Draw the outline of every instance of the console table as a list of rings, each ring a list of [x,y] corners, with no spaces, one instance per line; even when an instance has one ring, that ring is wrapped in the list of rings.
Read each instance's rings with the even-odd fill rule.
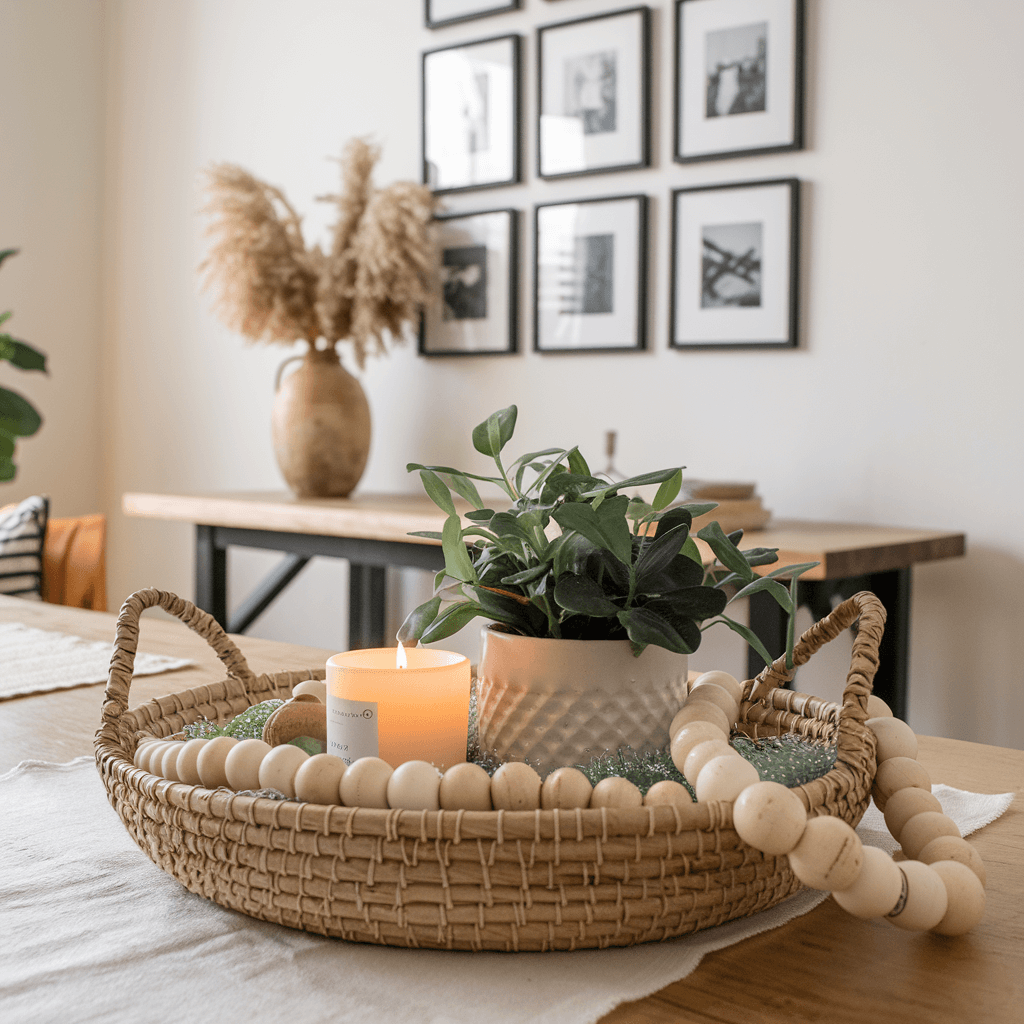
[[[391,566],[437,571],[445,565],[438,541],[408,536],[413,531],[441,531],[445,516],[425,495],[358,495],[345,499],[301,499],[284,492],[191,495],[126,493],[122,508],[129,515],[193,523],[196,529],[195,602],[232,633],[243,633],[314,556],[339,557],[350,562],[349,643],[351,648],[384,646],[385,568]],[[781,521],[745,535],[743,547],[778,547],[780,565],[816,561],[821,564],[801,577],[798,597],[818,619],[829,611],[833,597],[845,597],[861,589],[870,589],[883,601],[889,615],[874,689],[901,718],[906,714],[910,620],[911,569],[917,563],[963,555],[966,537],[956,532],[792,521]],[[270,549],[286,553],[286,557],[232,615],[227,608],[227,549],[232,546]],[[785,649],[785,616],[769,596],[761,593],[750,600],[750,625],[774,657]],[[761,669],[760,659],[751,651],[747,667],[752,675]]]

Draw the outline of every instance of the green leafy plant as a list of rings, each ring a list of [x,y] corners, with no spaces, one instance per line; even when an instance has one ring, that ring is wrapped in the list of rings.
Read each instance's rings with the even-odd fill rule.
[[[0,482],[14,479],[17,469],[13,457],[17,438],[30,436],[36,433],[42,422],[41,416],[31,403],[21,395],[4,387],[0,387]],[[0,313],[0,361],[7,361],[20,369],[46,372],[46,356],[33,347],[3,331],[3,326],[13,314],[9,312]],[[0,266],[8,258],[16,254],[16,249],[0,250]]]
[[[527,636],[572,639],[629,639],[637,656],[651,643],[677,653],[694,653],[705,629],[722,622],[741,635],[767,663],[771,660],[761,641],[744,625],[723,614],[730,602],[765,590],[790,614],[790,658],[796,578],[817,563],[787,566],[759,576],[753,569],[777,562],[777,549],[738,549],[742,531],[726,535],[716,521],[697,532],[716,557],[707,567],[690,530],[694,518],[714,510],[715,503],[672,505],[681,488],[683,467],[674,467],[611,483],[594,475],[578,449],[551,448],[522,455],[505,467],[501,454],[514,433],[518,408],[511,406],[493,414],[472,431],[474,449],[493,460],[498,475],[479,475],[444,466],[407,465],[408,471],[418,471],[428,496],[448,515],[441,532],[415,534],[441,540],[446,566],[436,575],[434,596],[411,613],[398,633],[402,642],[433,642],[452,635],[477,616],[495,620],[510,630]],[[510,508],[492,509],[481,499],[474,480],[496,485],[510,498]],[[619,492],[657,484],[657,493],[650,503]],[[454,502],[453,491],[472,505],[464,528]],[[779,579],[791,578],[789,589]]]

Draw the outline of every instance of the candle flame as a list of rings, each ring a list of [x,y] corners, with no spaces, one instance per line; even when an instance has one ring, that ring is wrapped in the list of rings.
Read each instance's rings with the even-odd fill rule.
[[[408,660],[406,652],[400,640],[398,644],[396,655],[396,669],[405,669],[408,665]]]

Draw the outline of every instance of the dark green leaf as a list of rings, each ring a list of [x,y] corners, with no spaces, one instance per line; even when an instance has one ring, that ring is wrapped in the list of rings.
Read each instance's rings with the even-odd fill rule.
[[[719,622],[723,622],[733,631],[742,637],[764,661],[766,665],[770,665],[773,660],[768,653],[761,640],[748,627],[724,616],[708,625],[713,625]]]
[[[13,437],[0,430],[0,460],[10,459],[13,455],[15,447],[15,441]]]
[[[16,465],[8,458],[0,457],[0,482],[6,482],[15,478],[16,474]]]
[[[697,536],[708,544],[720,562],[730,570],[737,573],[746,580],[752,580],[755,575],[740,552],[728,540],[719,523],[715,521],[710,523],[698,532]]]
[[[737,591],[732,600],[746,598],[757,593],[768,591],[777,603],[791,616],[794,611],[788,589],[776,580],[766,576],[761,576]]]
[[[435,620],[440,609],[441,601],[440,596],[435,596],[412,611],[399,629],[397,639],[404,644],[418,641],[427,629]]]
[[[676,497],[681,489],[682,479],[682,470],[680,469],[671,477],[660,485],[653,501],[652,504],[655,509],[660,510],[669,505]]]
[[[621,608],[606,597],[602,589],[596,582],[585,576],[568,573],[557,578],[554,594],[555,601],[562,608],[572,613],[605,618],[616,616]]]
[[[624,626],[636,652],[649,644],[655,645],[677,653],[690,654],[699,646],[700,636],[698,630],[696,636],[697,644],[690,644],[667,619],[645,607],[622,610],[618,614],[618,620]]]
[[[599,550],[595,544],[579,533],[571,532],[562,535],[554,543],[551,555],[553,562],[553,572],[557,578],[567,572],[576,572],[585,559]]]
[[[568,460],[570,472],[575,475],[588,477],[592,475],[589,467],[585,459],[576,448],[571,451],[568,456]]]
[[[449,489],[439,476],[428,470],[420,470],[420,476],[424,489],[434,503],[449,516],[458,516]]]
[[[718,503],[714,502],[705,502],[703,503],[687,503],[678,507],[688,510],[694,520],[718,508]]]
[[[466,518],[472,521],[483,522],[488,522],[495,513],[490,509],[478,509],[466,513],[465,519]]]
[[[654,539],[646,542],[635,564],[636,587],[644,589],[646,577],[660,573],[676,558],[689,535],[688,527],[681,525],[664,532],[659,529]]]
[[[557,508],[552,515],[563,530],[575,530],[600,547],[609,551],[625,565],[630,565],[632,561],[632,546],[628,523],[624,516],[629,499],[624,495],[618,495],[605,502],[597,509],[583,502],[568,503]]]
[[[461,525],[458,515],[447,518],[442,531],[442,547],[445,559],[445,567],[448,575],[462,582],[475,582],[477,578],[472,562],[462,537]]]
[[[652,514],[656,509],[651,505],[638,498],[631,498],[627,507],[626,514],[627,518],[634,521],[642,519]]]
[[[770,577],[775,578],[780,577],[793,578],[797,578],[809,570],[818,566],[820,562],[812,562],[808,563],[799,563],[785,566],[766,574]]]
[[[675,468],[657,471],[630,478],[597,489],[580,496],[586,498],[602,496],[624,489],[663,483],[684,467],[675,467]]]
[[[542,564],[502,578],[501,583],[508,586],[520,586],[533,581],[545,575],[551,568],[546,564]]]
[[[660,597],[647,602],[644,606],[668,618],[678,630],[682,631],[684,621],[702,622],[722,613],[729,599],[723,591],[711,587],[695,586],[664,594]]]
[[[31,436],[38,430],[42,422],[40,415],[28,401],[20,395],[5,388],[0,387],[0,427],[9,433],[19,436]]]
[[[17,254],[20,250],[12,248],[0,250],[0,266],[8,258]]]
[[[12,311],[7,311],[0,314],[0,326],[13,316]]]
[[[445,482],[461,496],[471,503],[474,508],[479,508],[484,504],[477,490],[467,475],[461,472],[445,474],[447,478]]]
[[[437,473],[455,476],[461,476],[489,483],[502,484],[500,477],[493,477],[464,472],[447,466],[433,465],[425,465],[414,463],[407,463],[407,472],[427,470]]]
[[[777,548],[762,548],[746,549],[742,553],[749,566],[758,566],[775,563],[778,559]]]
[[[0,360],[5,360],[22,369],[46,372],[46,355],[24,342],[16,340],[9,335],[0,334]]]
[[[482,454],[496,459],[501,451],[511,438],[514,431],[517,415],[517,407],[512,405],[491,415],[488,419],[474,428],[472,432],[472,441],[475,449]]]
[[[700,550],[697,546],[692,536],[688,537],[682,548],[680,553],[692,561],[703,569],[703,559]]]
[[[414,531],[407,534],[408,536],[425,538],[440,541],[442,540],[442,534],[437,531]]]
[[[704,567],[680,552],[661,572],[644,575],[641,591],[648,594],[663,594],[693,587],[700,587],[704,580]]]
[[[432,643],[447,638],[460,630],[474,618],[483,614],[479,606],[471,602],[463,602],[447,607],[424,633],[420,639],[420,643]]]

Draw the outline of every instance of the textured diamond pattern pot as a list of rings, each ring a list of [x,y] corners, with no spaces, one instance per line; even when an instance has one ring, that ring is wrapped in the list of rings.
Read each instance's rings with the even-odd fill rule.
[[[483,642],[478,674],[478,721],[480,750],[499,760],[527,760],[540,767],[542,773],[567,765],[588,761],[591,757],[626,745],[639,752],[653,752],[669,744],[668,727],[686,695],[687,657],[651,645],[636,659],[627,640],[586,641],[523,637],[488,626],[482,630]]]

